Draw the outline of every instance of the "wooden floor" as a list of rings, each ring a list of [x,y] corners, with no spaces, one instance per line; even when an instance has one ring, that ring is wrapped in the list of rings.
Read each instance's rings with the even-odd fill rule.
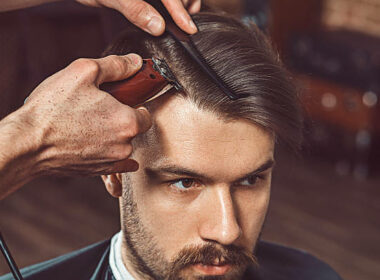
[[[369,180],[365,182],[357,182],[349,177],[338,177],[327,163],[308,159],[295,161],[283,156],[276,168],[273,186],[272,201],[266,225],[263,234],[264,239],[304,249],[326,261],[338,271],[345,280],[380,280],[380,202],[380,178]],[[86,179],[46,178],[32,183],[13,195],[0,202],[0,228],[19,265],[23,266],[45,260],[109,237],[119,230],[118,206],[116,200],[107,195],[99,178]],[[0,274],[6,273],[8,269],[4,261],[0,259]]]

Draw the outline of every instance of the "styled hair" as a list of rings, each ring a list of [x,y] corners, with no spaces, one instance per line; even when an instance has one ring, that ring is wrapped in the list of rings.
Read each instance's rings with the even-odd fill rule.
[[[159,37],[154,37],[134,27],[129,28],[113,43],[105,50],[104,55],[116,54],[121,55],[133,52],[138,54],[145,58],[157,57],[165,60],[183,88],[182,94],[196,104],[199,108],[213,112],[228,120],[245,119],[257,125],[274,134],[277,141],[283,142],[295,150],[299,149],[302,139],[302,121],[296,89],[288,73],[283,66],[278,55],[273,49],[267,37],[254,25],[247,26],[235,18],[220,13],[210,12],[201,12],[194,15],[193,19],[198,27],[199,31],[190,37],[196,47],[208,64],[235,94],[246,96],[237,100],[230,100],[198,67],[170,35],[166,34]]]

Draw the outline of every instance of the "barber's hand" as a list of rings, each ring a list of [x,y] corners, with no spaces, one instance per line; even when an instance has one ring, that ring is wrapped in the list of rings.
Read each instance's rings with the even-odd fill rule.
[[[98,7],[105,6],[119,11],[130,21],[137,26],[153,35],[160,35],[164,32],[165,24],[161,15],[149,4],[142,0],[76,0],[85,5]],[[175,22],[181,29],[190,34],[196,33],[197,29],[188,13],[192,14],[197,12],[200,10],[201,0],[161,0]]]
[[[132,54],[124,56],[110,56],[99,59],[80,59],[73,62],[69,66],[45,80],[31,93],[22,109],[29,117],[28,123],[34,128],[34,135],[37,139],[40,152],[38,165],[42,173],[49,174],[73,175],[77,174],[88,175],[108,174],[118,172],[135,171],[139,168],[137,162],[128,158],[132,151],[131,140],[138,134],[146,131],[151,125],[150,115],[145,108],[134,109],[120,103],[109,94],[98,89],[99,85],[103,83],[127,78],[139,70],[142,64],[142,59],[137,55]]]

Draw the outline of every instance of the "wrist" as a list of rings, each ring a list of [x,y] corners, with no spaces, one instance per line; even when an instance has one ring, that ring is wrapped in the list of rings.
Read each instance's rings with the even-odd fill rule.
[[[33,121],[33,115],[22,107],[5,118],[0,121],[0,177],[1,185],[7,185],[5,188],[18,187],[36,177],[43,171],[40,167],[41,165],[41,152],[44,148],[42,144],[43,134],[42,129],[35,125]]]

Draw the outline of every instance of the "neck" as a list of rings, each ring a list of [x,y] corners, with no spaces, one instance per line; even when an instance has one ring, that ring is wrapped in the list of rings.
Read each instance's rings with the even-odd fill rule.
[[[137,280],[154,280],[154,278],[153,278],[146,273],[143,272],[140,268],[141,265],[138,260],[135,256],[136,253],[134,249],[129,247],[125,239],[124,234],[122,234],[121,252],[122,256],[122,260],[124,265],[130,274]]]

